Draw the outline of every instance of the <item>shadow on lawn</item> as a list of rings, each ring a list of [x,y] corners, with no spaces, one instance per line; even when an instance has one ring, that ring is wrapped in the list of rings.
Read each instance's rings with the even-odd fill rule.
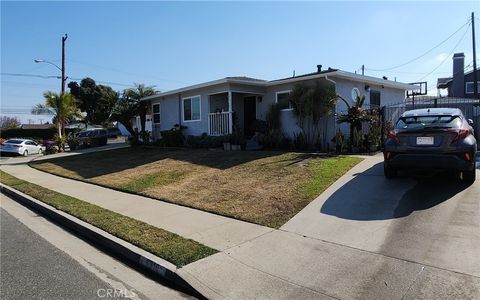
[[[49,160],[44,160],[30,163],[34,167],[38,167],[43,170],[51,171],[41,165],[47,163],[52,163],[60,167],[73,172],[86,179],[118,172],[166,159],[183,161],[198,165],[219,169],[226,169],[255,160],[265,158],[282,154],[284,152],[270,151],[220,151],[181,149],[166,149],[151,147],[133,147],[115,150],[98,152],[66,157],[61,157]]]

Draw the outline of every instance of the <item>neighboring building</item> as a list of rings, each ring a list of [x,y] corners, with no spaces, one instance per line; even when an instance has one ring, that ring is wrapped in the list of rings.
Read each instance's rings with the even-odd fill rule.
[[[55,127],[55,125],[53,124],[23,124],[19,127],[22,129],[30,129],[28,130],[35,129],[50,129]]]
[[[448,97],[465,98],[474,98],[474,70],[466,73],[463,71],[465,70],[464,61],[465,55],[462,53],[455,53],[453,56],[453,68],[452,77],[442,78],[438,78],[437,83],[437,89],[448,89]],[[477,78],[477,90],[480,94],[480,69],[477,68],[476,72]]]
[[[319,64],[316,72],[299,76],[270,81],[244,77],[230,77],[177,89],[147,97],[142,100],[151,102],[149,115],[152,121],[152,135],[154,139],[160,139],[160,131],[167,130],[179,125],[188,127],[184,130],[185,135],[200,135],[205,134],[217,136],[230,134],[237,128],[247,135],[253,134],[250,130],[250,125],[257,119],[265,120],[269,107],[274,103],[278,103],[282,106],[281,119],[283,132],[290,137],[299,132],[293,110],[288,101],[288,96],[294,85],[299,83],[312,84],[316,82],[326,85],[334,85],[337,93],[350,100],[353,89],[366,97],[365,104],[373,106],[381,106],[405,101],[405,90],[417,90],[416,86],[408,84],[332,69],[322,71]],[[333,115],[326,122],[325,140],[330,141],[338,129]],[[336,109],[337,114],[347,111],[346,104],[339,100]],[[344,125],[341,130],[348,134],[348,126]]]

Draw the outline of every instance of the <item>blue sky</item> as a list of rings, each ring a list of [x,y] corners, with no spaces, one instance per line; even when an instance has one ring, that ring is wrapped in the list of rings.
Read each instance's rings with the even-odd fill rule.
[[[480,18],[480,5],[478,1],[467,2],[225,2],[15,2],[1,1],[1,73],[58,75],[58,70],[49,64],[34,64],[33,59],[45,59],[60,65],[61,35],[68,33],[66,70],[69,78],[78,79],[88,76],[102,83],[107,81],[116,90],[122,90],[134,82],[152,85],[163,91],[229,76],[242,75],[264,79],[276,79],[291,76],[294,69],[297,75],[315,71],[317,64],[353,72],[365,64],[367,75],[395,77],[398,81],[411,82],[428,80],[429,87],[433,87],[437,78],[450,76],[452,67],[451,52],[465,52],[467,66],[472,60],[471,30],[464,27],[446,42],[415,62],[390,71],[377,72],[369,69],[384,69],[404,63],[420,55],[440,43],[467,22],[473,10],[476,16],[477,48],[480,48],[478,37]],[[47,90],[60,91],[60,80],[1,75],[1,105],[3,114],[13,110],[25,113],[35,104],[43,102],[42,93]],[[25,114],[19,114],[23,122],[32,117]]]

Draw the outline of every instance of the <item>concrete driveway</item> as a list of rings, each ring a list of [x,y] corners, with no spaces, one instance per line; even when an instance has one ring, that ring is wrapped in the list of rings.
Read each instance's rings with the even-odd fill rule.
[[[466,185],[447,175],[439,175],[432,177],[419,177],[405,176],[392,180],[386,180],[383,175],[382,156],[376,156],[365,160],[353,170],[350,175],[344,177],[287,223],[281,229],[317,239],[412,262],[480,277],[480,180],[471,185]],[[477,176],[480,178],[480,171],[477,167]]]

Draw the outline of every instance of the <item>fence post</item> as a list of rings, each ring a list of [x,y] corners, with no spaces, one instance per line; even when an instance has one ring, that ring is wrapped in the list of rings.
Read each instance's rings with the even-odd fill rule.
[[[381,149],[383,152],[384,147],[384,143],[385,127],[385,115],[386,106],[383,106],[379,111],[379,115],[381,127]]]

